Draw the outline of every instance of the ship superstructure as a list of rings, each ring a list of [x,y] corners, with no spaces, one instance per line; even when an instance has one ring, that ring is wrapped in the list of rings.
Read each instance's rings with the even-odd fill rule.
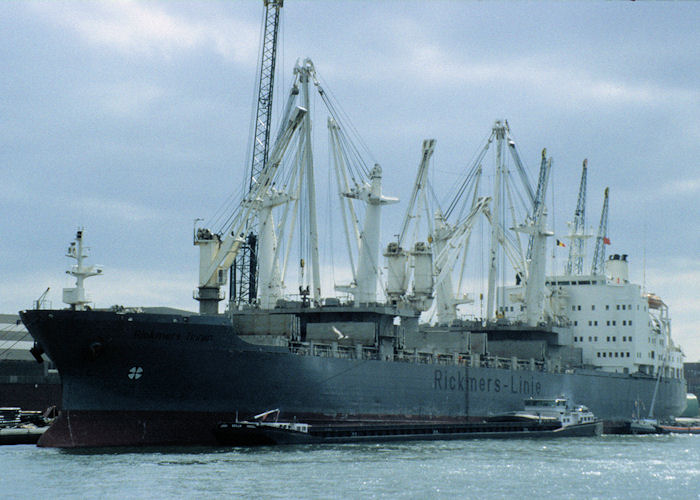
[[[605,260],[605,248],[612,243],[607,232],[609,204],[609,188],[605,188],[603,205],[589,274],[584,272],[586,242],[591,236],[585,229],[585,216],[587,169],[587,160],[584,159],[578,197],[573,219],[570,223],[570,248],[564,274],[548,276],[545,283],[548,300],[546,311],[549,320],[571,328],[574,346],[581,350],[581,364],[612,372],[683,379],[683,354],[679,346],[675,345],[671,336],[671,324],[668,307],[661,298],[644,290],[629,280],[629,260],[627,254],[612,254]],[[503,287],[504,302],[499,311],[506,320],[517,323],[525,320],[525,306],[522,300],[524,293],[522,285]]]
[[[659,297],[643,292],[640,286],[629,281],[627,275],[628,255],[612,254],[606,262],[606,275],[568,275],[548,276],[547,285],[552,292],[550,300],[553,313],[562,321],[571,324],[573,346],[581,349],[582,364],[617,373],[640,373],[654,377],[662,370],[664,376],[682,379],[683,353],[672,340],[667,306]],[[504,318],[516,322],[522,317],[522,304],[517,298],[523,294],[520,286],[505,287],[506,304],[501,308]]]

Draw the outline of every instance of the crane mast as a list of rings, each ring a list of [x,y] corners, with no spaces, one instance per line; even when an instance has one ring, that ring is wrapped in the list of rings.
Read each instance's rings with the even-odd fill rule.
[[[265,7],[265,15],[261,54],[260,71],[258,81],[258,93],[252,161],[249,180],[249,191],[252,190],[268,160],[276,57],[280,10],[283,5],[283,0],[263,0]],[[230,292],[230,300],[238,304],[246,302],[253,303],[257,297],[257,244],[258,238],[254,224],[247,228],[248,233],[245,244],[241,249],[239,255],[231,269]]]
[[[607,237],[608,207],[609,205],[609,188],[606,186],[604,193],[604,200],[598,232],[596,239],[595,249],[593,258],[591,274],[601,275],[604,271],[605,251],[604,245],[609,243],[610,241]]]
[[[585,207],[586,195],[587,173],[587,159],[584,159],[583,164],[579,192],[573,221],[569,223],[571,231],[570,235],[571,243],[566,269],[566,273],[579,275],[583,273],[583,266],[585,229]]]

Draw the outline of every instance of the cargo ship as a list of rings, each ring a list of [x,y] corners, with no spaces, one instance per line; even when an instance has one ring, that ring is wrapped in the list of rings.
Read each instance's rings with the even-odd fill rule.
[[[266,408],[281,408],[281,418],[314,424],[343,424],[363,425],[419,423],[448,424],[478,421],[493,415],[521,409],[523,398],[564,396],[583,403],[605,422],[608,431],[627,425],[642,401],[648,408],[654,398],[657,419],[681,414],[686,395],[681,363],[683,354],[671,341],[667,311],[658,297],[645,295],[626,278],[627,257],[612,255],[606,262],[604,274],[547,276],[544,288],[558,291],[558,316],[539,316],[534,326],[518,315],[523,284],[498,289],[498,294],[507,297],[492,320],[454,320],[449,323],[423,324],[414,289],[403,298],[393,294],[388,302],[361,302],[329,298],[317,302],[304,294],[300,300],[277,299],[273,308],[232,306],[224,313],[150,310],[138,308],[89,309],[83,285],[64,290],[69,309],[35,309],[20,312],[25,326],[60,371],[63,390],[62,412],[38,444],[57,447],[216,444],[215,431],[219,423],[253,415]],[[81,261],[70,272],[79,277],[97,273]],[[68,254],[83,257],[81,231]]]
[[[38,445],[61,447],[215,444],[217,426],[278,408],[282,419],[315,425],[460,424],[522,409],[524,398],[565,398],[587,406],[611,431],[627,426],[642,403],[660,420],[683,412],[686,394],[681,349],[672,342],[668,309],[662,300],[629,281],[627,255],[613,254],[607,260],[607,189],[590,272],[584,272],[586,162],[571,232],[569,259],[564,273],[546,273],[548,245],[563,246],[547,228],[546,192],[552,161],[543,150],[537,184],[531,185],[506,121],[497,121],[488,140],[444,207],[431,205],[428,167],[436,141],[424,141],[416,181],[396,239],[380,250],[382,208],[399,200],[382,193],[383,168],[363,160],[344,115],[321,85],[311,60],[298,61],[276,136],[270,134],[271,93],[270,53],[264,50],[253,159],[240,205],[218,230],[195,226],[193,239],[200,252],[199,282],[195,295],[200,312],[153,310],[136,307],[91,308],[83,280],[102,271],[86,264],[82,230],[67,251],[77,262],[70,270],[77,286],[63,290],[68,309],[32,309],[19,313],[30,334],[59,370],[63,390],[61,412]],[[350,281],[323,295],[311,125],[313,90],[328,110],[329,159],[336,181],[338,214],[324,214],[339,237],[329,237],[337,260],[345,242]],[[464,293],[470,281],[463,276],[476,223],[487,223],[487,276],[482,315],[465,314],[463,306],[478,299]],[[492,184],[485,193],[481,162],[491,146],[497,154]],[[516,214],[510,197],[518,184],[522,209]],[[220,314],[219,307],[230,276],[228,307]],[[269,1],[265,7],[273,13],[282,3]]]
[[[262,408],[279,407],[284,419],[315,423],[345,423],[364,424],[415,422],[454,423],[479,420],[493,414],[521,409],[523,397],[564,394],[584,402],[611,428],[629,421],[640,400],[652,401],[656,378],[640,372],[617,373],[599,368],[558,364],[550,358],[524,360],[469,352],[444,353],[397,348],[400,337],[423,337],[416,317],[386,306],[329,305],[316,308],[288,307],[264,316],[263,321],[295,324],[299,337],[272,336],[266,344],[240,332],[232,315],[156,314],[131,310],[111,311],[37,310],[21,313],[31,332],[60,369],[63,387],[62,411],[39,445],[60,447],[183,444],[215,444],[214,432],[220,422],[255,414]],[[353,322],[363,323],[376,331],[379,343],[346,345],[336,342],[311,341],[311,332]],[[679,414],[685,403],[684,379],[670,375],[660,379],[656,413],[660,418]],[[506,331],[521,337],[560,342],[558,333],[547,329],[512,329]],[[479,327],[468,330],[478,335],[502,337],[504,329]],[[400,326],[393,324],[396,317],[403,319]],[[455,335],[464,336],[464,328]]]

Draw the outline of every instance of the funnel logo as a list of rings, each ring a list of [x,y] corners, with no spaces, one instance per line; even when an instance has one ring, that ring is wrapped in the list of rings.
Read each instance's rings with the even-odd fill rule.
[[[129,371],[128,378],[132,380],[134,380],[139,379],[142,375],[143,371],[143,367],[132,367]]]

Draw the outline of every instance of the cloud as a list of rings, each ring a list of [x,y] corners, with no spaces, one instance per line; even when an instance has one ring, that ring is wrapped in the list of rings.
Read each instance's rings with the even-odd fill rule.
[[[137,82],[122,82],[117,84],[109,85],[98,88],[91,91],[95,96],[101,100],[103,109],[113,115],[121,117],[126,117],[134,113],[143,111],[153,104],[166,97],[166,93],[164,89],[153,84]]]
[[[40,206],[42,210],[59,211],[64,211],[68,208],[72,212],[88,215],[92,218],[98,218],[115,222],[125,222],[129,223],[152,222],[161,223],[172,216],[175,211],[141,203],[106,197],[89,196],[73,197],[61,192],[45,194],[35,192],[23,186],[18,185],[16,189],[9,189],[7,202],[29,206],[34,209]]]
[[[107,198],[87,197],[82,197],[77,199],[72,200],[71,205],[76,210],[91,214],[91,216],[98,216],[107,220],[121,220],[134,223],[149,221],[161,221],[165,218],[165,214],[160,210],[151,206],[125,201]]]
[[[668,182],[661,187],[657,196],[662,197],[697,194],[700,190],[700,178],[692,179],[675,180]]]
[[[89,43],[108,47],[129,54],[138,54],[143,56],[162,55],[169,57],[186,50],[202,48],[210,50],[227,59],[240,63],[254,63],[257,55],[258,25],[235,19],[210,18],[206,20],[199,20],[170,13],[156,4],[126,0],[115,0],[108,2],[51,3],[47,2],[30,4],[36,12],[73,31]]]
[[[505,89],[518,88],[521,95],[540,96],[550,104],[554,100],[569,104],[583,105],[590,103],[602,105],[640,105],[660,107],[672,104],[688,104],[696,102],[700,94],[695,88],[644,79],[635,78],[624,72],[598,65],[590,66],[591,58],[568,53],[559,55],[556,50],[546,51],[529,51],[525,56],[513,50],[498,57],[486,58],[482,54],[467,50],[461,45],[454,47],[436,39],[435,33],[429,35],[416,23],[403,19],[388,23],[387,29],[392,35],[386,37],[397,44],[393,51],[378,51],[364,61],[371,66],[357,76],[375,81],[379,77],[383,80],[396,82],[409,81],[433,87],[453,89],[467,85],[482,88]],[[411,38],[404,35],[408,32],[412,33]]]
[[[657,106],[671,102],[690,102],[697,97],[697,93],[683,88],[662,87],[652,82],[636,82],[591,74],[578,68],[565,66],[545,67],[543,63],[536,60],[525,58],[502,62],[484,63],[467,62],[452,59],[437,47],[416,47],[412,57],[419,64],[401,67],[413,73],[407,77],[418,80],[422,79],[430,84],[448,87],[457,87],[461,85],[491,85],[516,84],[532,88],[551,99],[553,97],[578,103],[591,101],[601,104],[640,104]]]

